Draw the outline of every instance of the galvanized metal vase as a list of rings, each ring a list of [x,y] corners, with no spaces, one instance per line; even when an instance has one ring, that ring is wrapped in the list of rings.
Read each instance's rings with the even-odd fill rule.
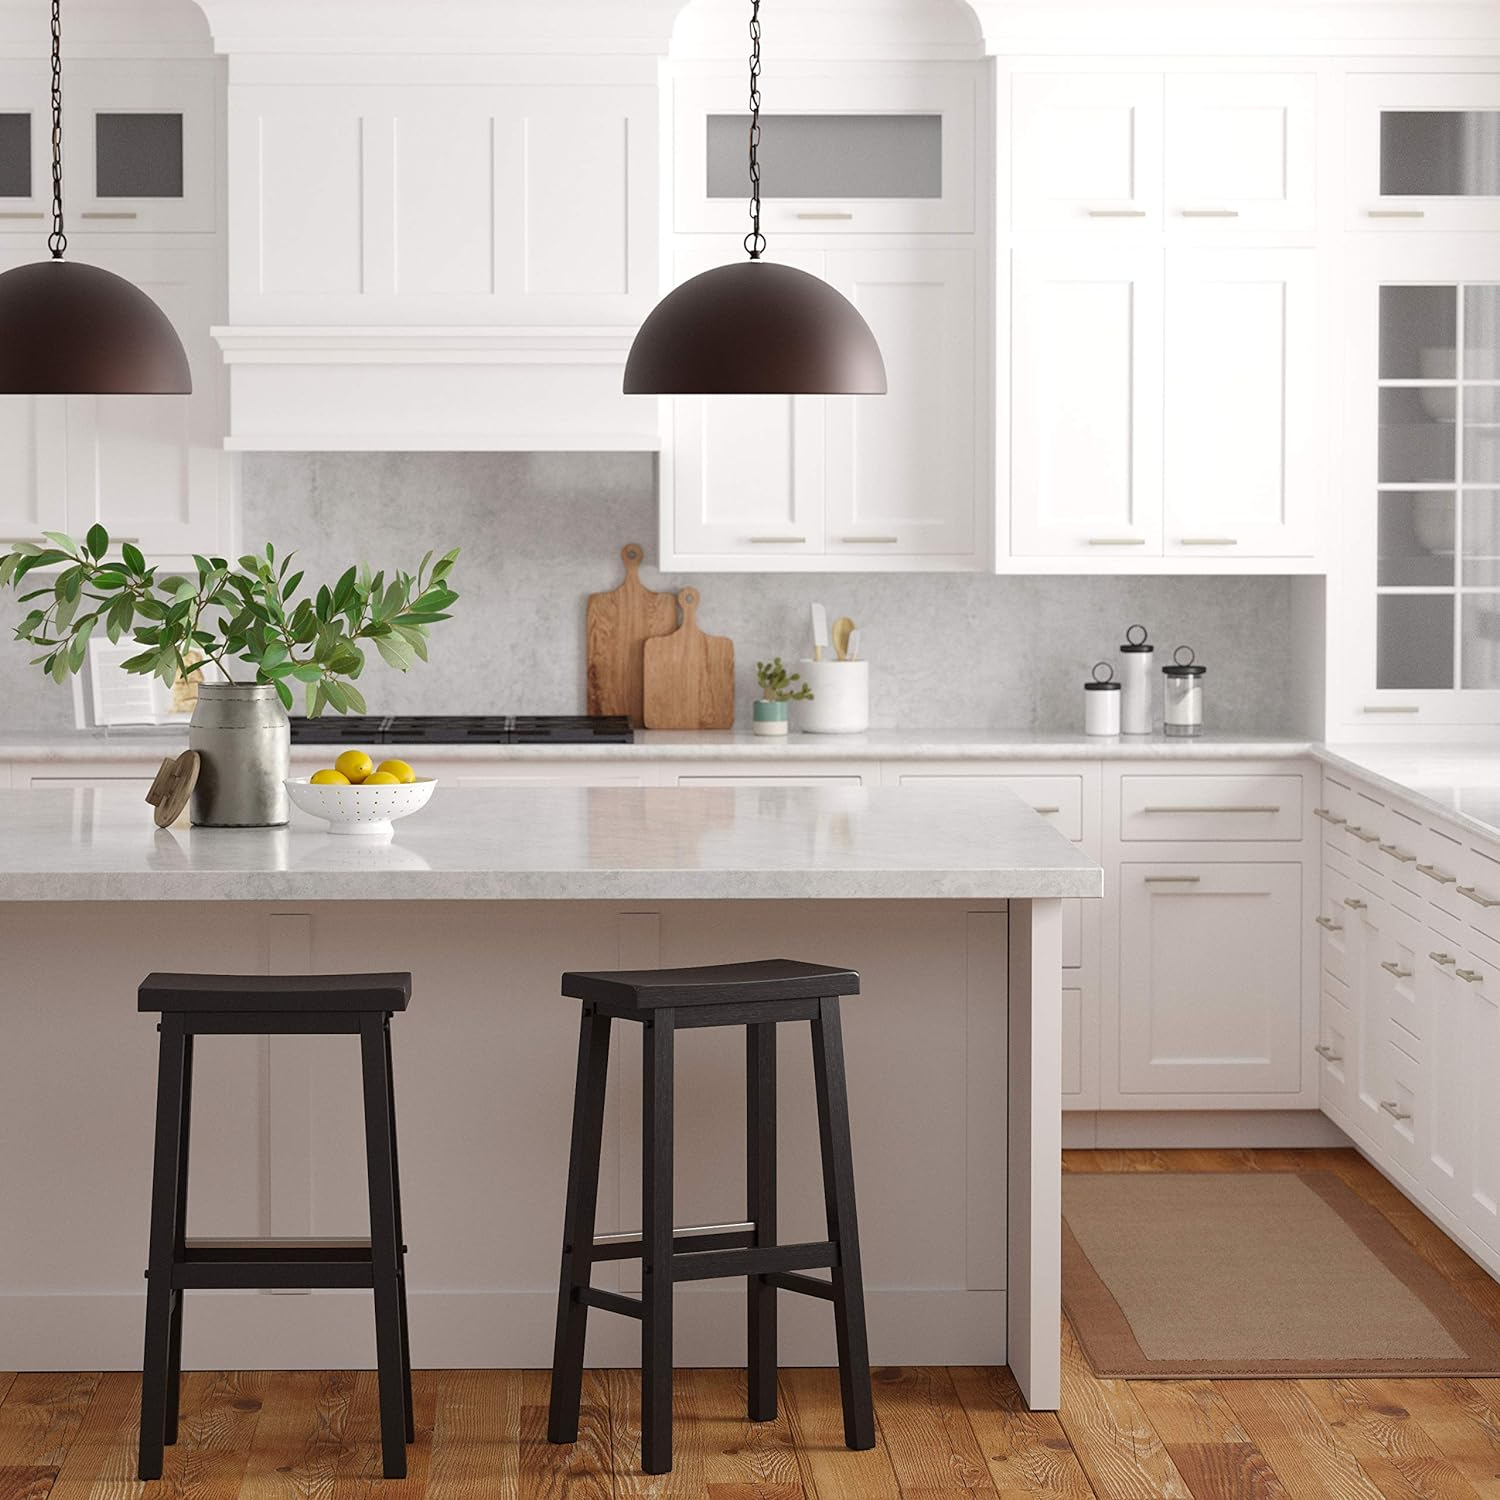
[[[247,828],[282,827],[289,821],[289,805],[283,782],[290,770],[290,722],[271,684],[214,683],[201,685],[190,725],[189,745],[201,755],[200,774],[191,798],[191,821],[194,826]]]

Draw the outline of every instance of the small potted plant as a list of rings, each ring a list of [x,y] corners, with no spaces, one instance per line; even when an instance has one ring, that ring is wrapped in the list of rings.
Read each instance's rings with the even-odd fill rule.
[[[757,662],[757,679],[761,695],[753,705],[753,730],[756,735],[786,736],[789,726],[789,701],[810,700],[813,696],[812,689],[801,681],[800,673],[788,673],[780,657],[776,657],[770,662]]]
[[[112,559],[109,535],[96,524],[81,542],[62,533],[47,533],[39,543],[16,543],[0,556],[0,589],[14,588],[29,608],[14,634],[42,652],[31,661],[58,684],[83,668],[92,635],[127,638],[143,649],[122,664],[126,672],[197,684],[189,744],[203,759],[193,796],[192,821],[199,826],[266,827],[284,825],[293,683],[304,686],[306,712],[366,713],[365,701],[354,683],[364,669],[368,647],[398,671],[428,657],[427,629],[446,618],[458,596],[448,581],[458,553],[427,554],[414,574],[349,567],[335,583],[303,587],[304,573],[272,547],[236,560],[195,556],[192,568],[179,573],[155,567],[128,541]]]

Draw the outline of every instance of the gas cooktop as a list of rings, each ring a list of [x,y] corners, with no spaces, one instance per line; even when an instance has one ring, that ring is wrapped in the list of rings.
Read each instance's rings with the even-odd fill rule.
[[[626,717],[570,715],[540,716],[467,715],[363,717],[329,715],[313,719],[294,717],[291,721],[291,736],[293,743],[406,744],[436,743],[509,744],[625,744],[633,742],[633,731]]]

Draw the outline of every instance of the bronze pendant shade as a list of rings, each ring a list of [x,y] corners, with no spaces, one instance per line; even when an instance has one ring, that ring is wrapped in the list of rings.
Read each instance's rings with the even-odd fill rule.
[[[877,341],[856,308],[827,282],[801,270],[758,259],[713,268],[676,288],[650,313],[631,347],[624,378],[625,394],[885,394],[886,372]]]
[[[751,0],[748,163],[750,231],[745,240],[748,261],[721,266],[692,278],[668,294],[641,325],[627,359],[623,387],[626,395],[886,394],[888,378],[875,336],[853,304],[825,281],[807,272],[762,260],[766,242],[760,228],[760,93],[761,51],[760,0]]]
[[[52,0],[51,100],[52,116],[52,232],[48,240],[53,259],[25,265],[0,274],[0,395],[44,395],[191,394],[192,384],[188,358],[172,323],[151,298],[124,278],[98,267],[66,261],[61,168],[62,121],[60,0]]]

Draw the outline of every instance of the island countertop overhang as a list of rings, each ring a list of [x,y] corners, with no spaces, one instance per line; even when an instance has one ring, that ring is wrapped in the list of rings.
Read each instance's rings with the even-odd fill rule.
[[[322,825],[295,812],[288,828],[268,830],[154,830],[147,808],[134,791],[88,789],[0,792],[0,901],[434,901],[991,900],[1100,897],[1103,871],[1004,787],[839,788],[537,787],[444,790],[386,844],[327,834]]]

